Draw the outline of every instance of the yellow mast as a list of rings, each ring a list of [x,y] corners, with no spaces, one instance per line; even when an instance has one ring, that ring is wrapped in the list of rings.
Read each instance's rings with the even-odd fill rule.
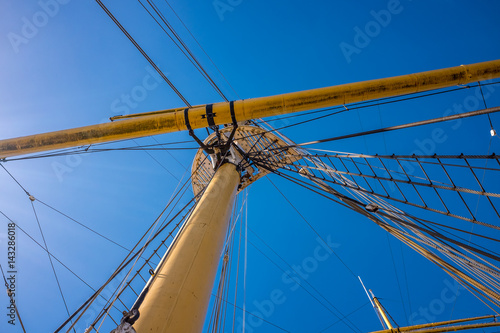
[[[181,108],[165,110],[114,122],[4,140],[0,140],[0,159],[19,155],[134,138],[184,130],[188,129],[187,120],[192,129],[232,123],[232,110],[237,121],[241,121],[340,105],[436,89],[500,77],[500,60],[484,62],[394,77],[360,82],[285,94],[251,99],[196,106],[187,109]]]
[[[148,284],[144,299],[138,306],[139,317],[133,326],[138,333],[145,332],[157,333],[162,332],[201,332],[203,326],[211,292],[213,286],[231,211],[240,177],[235,165],[227,162],[220,167],[188,220],[156,270],[152,280]]]

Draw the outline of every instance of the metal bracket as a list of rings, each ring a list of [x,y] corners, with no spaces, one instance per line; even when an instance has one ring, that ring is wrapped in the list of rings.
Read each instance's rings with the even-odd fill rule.
[[[115,329],[114,329],[109,333],[136,333],[135,329],[133,328],[131,324],[127,322],[123,322]]]
[[[139,317],[139,312],[137,309],[133,309],[129,312],[124,311],[124,315],[120,322],[121,323],[117,326],[118,327],[114,329],[109,333],[136,333],[135,329],[132,326]]]
[[[212,154],[214,153],[213,149],[208,147],[195,135],[193,130],[190,125],[188,112],[189,108],[185,108],[187,109],[184,109],[184,117],[186,126],[188,130],[189,135],[194,139],[207,154]]]
[[[212,159],[212,163],[214,167],[222,162],[221,160],[230,150],[238,125],[235,114],[234,105],[234,101],[231,101],[229,107],[230,105],[230,113],[233,127],[231,132],[228,138],[226,143],[222,146],[222,137],[219,131],[219,127],[214,122],[215,113],[213,113],[212,105],[210,104],[206,106],[206,114],[202,118],[206,118],[210,128],[214,130],[217,138],[217,142],[213,144],[209,145],[204,144],[194,133],[193,129],[191,127],[189,120],[188,108],[184,109],[184,117],[186,126],[188,130],[189,134]]]

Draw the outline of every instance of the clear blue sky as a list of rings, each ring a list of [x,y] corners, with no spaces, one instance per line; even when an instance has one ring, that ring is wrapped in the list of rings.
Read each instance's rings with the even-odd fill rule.
[[[157,1],[173,25],[230,99],[257,97],[492,60],[500,58],[498,1],[407,0],[395,1],[270,1],[246,0],[190,1],[170,0],[171,4],[237,93],[232,90],[162,0]],[[0,139],[99,123],[118,113],[142,112],[184,106],[165,83],[154,79],[146,61],[94,1],[43,0],[5,1],[0,2]],[[77,158],[60,157],[8,163],[4,164],[30,193],[125,246],[131,246],[162,209],[186,169],[190,167],[194,150],[172,152],[153,152],[160,165],[144,152],[117,152],[93,154]],[[416,322],[490,314],[490,310],[460,288],[458,297],[449,302],[452,279],[362,217],[273,176],[272,180],[324,238],[330,237],[340,257],[374,291],[399,325],[407,325],[411,315]],[[282,281],[282,273],[250,244],[248,254],[247,311],[259,311],[254,304],[270,298],[273,289],[282,291],[285,299],[265,319],[291,332],[320,332],[338,320],[309,295]],[[135,1],[105,1],[108,7],[193,106],[222,100]],[[265,178],[254,184],[249,193],[249,226],[291,265],[300,265],[317,247],[316,235]],[[18,230],[18,305],[28,332],[51,332],[67,317],[46,254]],[[284,131],[295,142],[301,142],[440,116],[476,92],[463,91],[446,96],[348,113]],[[50,251],[93,286],[98,287],[126,253],[48,210],[39,207],[39,216]],[[463,126],[439,124],[400,133],[348,140],[328,145],[329,149],[348,152],[409,154],[423,148],[419,146],[439,125],[449,138],[432,148],[437,154],[487,153],[490,140],[488,120],[484,117],[464,121]],[[332,255],[305,278],[345,315],[368,303],[359,281]],[[38,240],[42,240],[27,196],[4,172],[0,170],[0,209]],[[55,264],[70,309],[75,309],[92,291]],[[382,329],[373,311],[368,304],[348,318],[363,331]],[[0,332],[21,332],[20,327],[8,325],[5,313],[8,300],[3,292],[0,298]],[[0,216],[0,262],[5,265],[7,220]],[[156,137],[161,143],[190,139],[186,132]],[[500,105],[500,89],[496,86],[487,99],[488,106]],[[254,332],[279,332],[277,328],[263,322]],[[272,258],[273,254],[251,233],[248,238]],[[351,332],[341,322],[324,332]],[[493,140],[489,152],[498,152],[500,140]],[[500,115],[494,113],[490,119],[500,128]],[[137,140],[139,144],[155,144],[151,137]],[[402,303],[394,265],[404,294]],[[407,277],[411,308],[407,297],[404,273]],[[288,123],[274,122],[279,127]],[[433,306],[436,311],[425,314]]]

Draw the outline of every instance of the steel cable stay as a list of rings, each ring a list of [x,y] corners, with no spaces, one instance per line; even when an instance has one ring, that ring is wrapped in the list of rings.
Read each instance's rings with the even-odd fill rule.
[[[323,295],[316,290],[316,291],[326,302],[330,304],[330,306],[327,305],[316,296],[301,283],[298,283],[298,286],[301,288],[314,299],[322,306],[332,314],[339,319],[351,330],[355,332],[362,332],[352,323],[350,323],[350,320],[344,315],[332,304],[326,299],[325,299]],[[266,258],[270,262],[280,270],[284,274],[293,280],[293,276],[273,260],[265,253],[252,241],[248,240],[248,243]],[[310,285],[310,283],[302,278],[300,278],[302,282],[307,283],[305,284]],[[346,318],[347,322],[346,322],[340,318]],[[315,288],[311,286],[312,289],[315,290]],[[353,324],[354,328],[350,326]]]
[[[148,151],[144,149],[140,149],[143,151],[153,160],[154,160],[156,164],[157,164],[171,176],[179,182],[180,182],[180,179],[176,176],[166,167],[156,158]],[[138,146],[139,146],[138,142],[134,139],[132,141]],[[164,148],[163,151],[165,151]]]
[[[316,293],[323,299],[334,309],[339,312],[340,316],[338,316],[340,322],[344,320],[341,318],[345,318],[350,322],[346,326],[352,325],[359,330],[347,317],[350,315],[345,315],[334,305],[316,288],[308,281],[302,278],[299,272],[291,265],[278,253],[265,241],[254,231],[249,227],[248,230],[263,244],[277,257],[292,271],[296,274],[300,281],[306,284]],[[291,276],[287,272],[283,270],[290,278]],[[264,253],[260,249],[259,252]],[[256,246],[253,242],[252,245]],[[274,265],[278,266],[275,262]],[[333,250],[331,250],[334,254]],[[340,258],[339,259],[341,262]]]
[[[238,292],[240,269],[240,263],[241,255],[240,257],[241,249],[241,245],[243,222],[243,214],[240,220],[239,227],[238,247],[238,251],[236,257],[237,259],[236,274],[234,292],[233,309],[233,313],[231,326],[233,333],[235,329],[236,319],[236,310],[237,306],[236,306],[238,298]],[[242,204],[248,200],[248,188],[244,193],[245,193],[244,199],[243,195],[237,197],[241,197],[241,208],[240,213],[246,205]]]
[[[34,203],[35,199],[17,179],[8,171],[2,163],[0,164],[4,170],[15,182],[25,193],[30,201],[31,207],[39,230],[42,238],[43,244],[42,248],[46,250],[52,271],[62,300],[68,316],[70,315],[68,305],[61,286],[50,252],[40,221],[39,217],[36,210]],[[8,216],[1,213],[6,217]],[[16,310],[17,313],[17,307]]]
[[[439,239],[434,240],[424,235],[420,232],[414,229],[420,230],[422,229],[416,228],[410,225],[411,226],[406,225],[405,227],[412,231],[421,242],[426,244],[438,250],[448,257],[453,260],[458,259],[457,263],[460,264],[459,260],[465,260],[468,266],[473,266],[477,267],[489,273],[498,277],[500,275],[497,267],[493,266],[491,263],[487,262],[492,268],[486,266],[478,262],[472,261],[467,259],[465,255],[459,251],[448,245],[443,241]],[[481,260],[485,260],[480,257],[474,254],[467,249],[461,248],[475,256]],[[394,218],[388,217],[389,220],[395,222]],[[465,259],[460,258],[465,256]],[[462,244],[459,244],[462,248]],[[474,267],[469,268],[474,269]]]
[[[366,195],[365,194],[365,196],[366,196]]]
[[[238,94],[235,90],[222,72],[209,55],[198,41],[197,39],[183,21],[179,16],[177,13],[167,0],[163,0],[168,6],[192,38],[206,56],[210,62],[221,76],[223,80],[227,83],[230,88],[238,98],[240,98]]]
[[[399,215],[406,217],[408,217],[414,221],[422,225],[422,227],[420,227],[415,224],[410,224],[417,228],[421,228],[426,231],[429,230],[424,228],[429,228],[427,224],[435,225],[436,223],[432,222],[432,221],[420,219],[414,216],[406,214],[401,214],[394,210],[391,211],[385,208],[384,209],[385,211],[389,211],[394,221],[400,222],[404,224],[409,224],[410,222],[403,220],[399,217],[394,216]],[[497,257],[499,256],[497,253],[476,243],[467,240],[446,230],[439,226],[448,227],[440,224],[437,228],[453,237],[455,237],[460,240],[467,242],[467,247],[471,244],[475,246],[476,248],[480,248],[484,250]],[[471,233],[457,228],[453,228],[454,230],[463,232],[467,233],[471,236]],[[477,234],[473,234],[475,236],[483,238],[488,238],[488,237]],[[435,231],[430,231],[428,232],[434,235],[439,234]],[[379,214],[383,215],[387,213],[380,212]],[[498,240],[489,238],[489,239],[498,242]],[[457,242],[454,239],[453,242]],[[445,238],[449,237],[443,236]]]
[[[403,310],[405,317],[405,318],[409,318],[407,313],[406,306],[403,296],[403,294],[401,286],[400,279],[397,268],[393,249],[390,240],[391,242],[389,234],[386,234],[390,253],[391,254],[391,258],[394,270],[394,276],[396,277],[396,281],[398,286],[398,289],[402,306],[403,306]],[[407,319],[407,325],[409,324]]]
[[[189,107],[192,107],[189,103],[185,98],[175,86],[167,77],[156,64],[140,46],[109,10],[102,2],[101,0],[95,0],[98,4],[109,17],[137,49],[150,64],[158,73],[165,81],[183,102]]]
[[[381,177],[376,174],[371,166],[371,168],[373,175],[368,175],[359,173],[343,172],[351,175],[355,175],[363,177],[367,176],[370,178],[377,179],[380,183],[380,178],[389,181],[394,181],[396,177],[389,176],[391,177]],[[367,183],[370,188],[372,194],[378,195],[382,197],[389,198],[398,201],[407,203],[413,205],[418,206],[432,210],[434,210],[427,205],[420,205],[416,204],[406,201],[399,200],[396,198],[390,197],[386,191],[385,194],[375,193],[372,187]],[[355,186],[339,181],[334,178],[333,180],[328,180],[323,175],[320,179],[324,181],[329,181],[335,183],[355,189],[359,189],[359,185],[354,181]],[[489,196],[490,195],[496,197],[498,196],[498,193],[492,193],[492,194],[485,192],[474,190],[464,189],[465,192],[473,193],[481,195]],[[436,182],[431,180],[427,177],[428,184],[423,184],[421,185],[432,187],[434,186]],[[314,165],[312,168],[308,166],[309,170],[313,169],[317,169],[321,170],[325,168]],[[339,172],[338,169],[331,169],[330,167],[329,173],[342,173],[342,171]],[[445,189],[451,189],[455,190],[456,185],[445,187]],[[464,159],[466,162],[468,157],[469,156],[460,156],[456,158]],[[388,168],[384,166],[384,169],[389,175],[391,171]],[[336,157],[334,156],[323,155],[325,156],[320,157],[328,157],[331,164],[331,157]],[[357,168],[357,162],[350,158],[353,163]],[[409,181],[401,181],[407,183],[414,185],[411,180]],[[491,201],[489,201],[492,206],[496,214],[496,209]],[[497,159],[496,155],[492,155],[487,158],[493,158]],[[448,210],[445,214],[453,215]],[[394,154],[393,156],[390,156],[391,160],[395,158]],[[312,155],[302,154],[302,156],[310,156]],[[472,168],[469,164],[468,168],[472,171]],[[278,165],[281,167],[286,167],[288,166],[282,165]],[[318,178],[315,174],[310,176]],[[470,219],[464,218],[470,221],[475,219]],[[418,157],[412,156],[416,160]],[[409,175],[408,174],[405,170],[405,175]],[[344,168],[346,166],[344,162],[343,164]],[[315,154],[315,158],[319,157]],[[419,167],[421,167],[421,163],[419,163]],[[493,170],[498,171],[498,168]],[[433,158],[437,158],[434,155]],[[304,169],[304,166],[300,166]],[[445,168],[445,172],[448,173]],[[416,183],[419,185],[422,183]],[[484,190],[481,185],[481,189]],[[463,189],[459,189],[460,192]],[[419,195],[421,199],[423,197]],[[357,171],[359,172],[359,167]],[[442,183],[441,181],[437,183]],[[290,170],[290,167],[287,168]],[[398,164],[401,165],[401,163]],[[256,160],[258,159],[253,159]],[[263,160],[258,160],[261,161]],[[297,170],[292,170],[295,171]]]
[[[315,229],[311,224],[297,209],[272,181],[272,180],[268,178],[268,179],[276,190],[282,195],[287,202],[297,213],[301,218],[308,226],[321,240],[337,258],[342,264],[350,273],[354,278],[357,278],[357,276],[347,264],[339,256],[324,239]]]
[[[454,228],[455,229],[460,231],[467,232],[467,231]],[[398,212],[397,212],[398,214],[400,213]],[[413,218],[415,218],[414,216]],[[481,236],[480,234],[479,236]],[[429,220],[429,222],[430,222],[430,221]],[[431,223],[432,223],[432,222],[431,221]],[[493,238],[493,240],[494,240],[494,239]]]
[[[306,284],[323,299],[334,309],[339,312],[340,316],[337,316],[339,322],[343,322],[344,319],[349,321],[349,323],[345,323],[348,327],[353,324],[356,329],[358,328],[348,319],[349,315],[354,312],[349,313],[345,315],[340,312],[337,307],[332,304],[323,294],[308,281],[302,278],[297,269],[290,264],[278,253],[264,240],[254,231],[250,228],[248,228],[251,233],[261,242],[277,257],[292,271],[297,275],[301,282]],[[252,245],[257,246],[252,243]],[[258,250],[261,252],[263,250]],[[288,272],[288,276],[290,276]],[[277,266],[277,264],[274,265]]]
[[[281,331],[288,332],[290,333],[291,332],[277,325],[262,317],[258,316],[255,314],[249,311],[248,311],[241,307],[227,300],[220,300],[229,305],[231,305],[245,313],[253,317],[257,318],[270,325],[281,330]],[[215,294],[212,294],[212,296],[216,298],[219,297]]]
[[[80,276],[77,274],[70,268],[59,259],[52,253],[48,251],[47,250],[44,246],[37,241],[28,233],[17,223],[16,222],[16,227],[39,247],[49,255],[56,261],[64,268],[79,280],[85,285],[93,291],[96,292],[96,289],[94,288]],[[3,215],[6,219],[12,223],[14,223],[15,222],[11,219],[1,211],[0,210],[0,214]],[[107,300],[101,294],[100,296],[103,300]]]
[[[436,224],[431,221],[422,219],[421,219],[403,212],[389,205],[386,205],[381,199],[377,198],[373,198],[372,201],[375,201],[379,206],[384,207],[384,210],[388,212],[392,217],[397,218],[402,221],[401,217],[406,219],[409,223],[408,217],[409,218],[424,226],[428,229],[431,228],[425,224],[427,223]],[[359,192],[355,194],[366,199],[369,197],[365,194],[367,193]],[[496,253],[481,246],[473,243],[472,244],[480,248],[482,248],[495,255]],[[494,241],[498,241],[490,237],[480,235],[476,234],[478,236],[486,239],[490,239]],[[452,228],[452,229],[460,231],[467,233],[471,236],[471,233],[467,231],[456,228]],[[457,238],[465,241],[466,240],[456,235],[452,235]],[[437,234],[435,230],[431,230],[432,234]],[[448,230],[444,232],[451,234]],[[438,225],[447,227],[441,224]],[[442,228],[438,228],[442,230]]]
[[[6,289],[7,295],[9,298],[10,304],[14,306],[15,313],[17,317],[18,318],[22,329],[24,333],[26,333],[26,330],[23,323],[20,315],[19,310],[14,298],[15,293],[10,289],[10,286],[4,273],[4,271],[2,266],[0,263],[0,269]]]
[[[407,244],[423,256],[437,265],[447,272],[449,274],[455,277],[459,282],[464,283],[487,298],[494,304],[498,307],[499,303],[497,299],[497,294],[493,292],[488,295],[487,289],[483,286],[478,283],[471,283],[471,279],[466,275],[455,267],[447,263],[436,255],[425,249],[411,240],[412,236],[408,236],[398,230],[394,228],[387,227],[387,225],[380,225],[385,229]],[[475,294],[477,298],[477,294],[473,293]]]
[[[130,252],[130,250],[99,233],[67,215],[58,210],[52,206],[45,203],[40,200],[34,198],[4,166],[2,165],[3,168],[6,172],[19,186],[29,197],[35,216],[38,222],[38,215],[35,209],[33,202],[38,201],[45,206],[49,208],[68,219],[78,224],[92,232],[102,238]],[[27,233],[17,224],[17,227],[31,239],[47,253],[51,262],[52,269],[55,270],[54,266],[52,262],[52,258],[59,262],[62,266],[74,275],[84,283],[95,292],[95,289],[93,288],[57,258],[48,250],[46,245],[44,246],[38,243],[32,236]],[[189,179],[184,185],[184,194],[189,187],[185,185],[189,183]],[[62,291],[60,287],[58,279],[56,280],[58,284],[61,295],[63,297]],[[2,212],[2,213],[7,219],[13,223],[11,219],[9,218]],[[126,308],[126,305],[120,300],[122,306]],[[115,319],[112,318],[113,322],[118,323]],[[149,264],[150,258],[145,262]],[[99,297],[105,299],[101,294]],[[64,298],[63,299],[66,306],[66,302]],[[44,241],[45,243],[45,237],[43,237]],[[177,206],[178,200],[176,204]],[[165,219],[169,217],[167,216]]]
[[[444,265],[445,262],[441,259],[427,250],[423,250],[422,246],[412,245],[416,241],[424,244],[436,248],[436,245],[431,244],[432,243],[430,240],[423,240],[415,236],[410,236],[407,232],[400,230],[395,229],[389,225],[381,225],[385,229],[389,231],[394,234],[396,234],[398,238],[402,240],[423,255],[428,259],[435,263],[449,273],[454,271],[453,270],[445,269],[447,266],[454,267],[449,265],[449,264]],[[459,280],[470,281],[470,278],[464,278],[465,274],[463,272],[458,275],[454,274]],[[477,286],[481,284],[475,282],[475,286],[471,286],[476,290],[486,295],[487,293],[484,292],[484,288],[477,288]],[[489,300],[495,303],[496,296],[492,299],[490,293]],[[415,241],[408,241],[410,238]],[[498,301],[497,304],[498,307]]]
[[[327,299],[314,287],[306,280],[302,278],[302,281],[308,285],[326,301],[334,309],[340,313],[340,316],[335,314],[339,319],[339,321],[343,322],[344,318],[350,322],[345,324],[352,330],[353,329],[349,326],[353,324],[355,328],[359,330],[348,318],[339,311],[337,307],[336,307]],[[289,267],[300,277],[300,274],[289,264],[256,234],[254,233],[272,252],[276,255]],[[272,260],[266,255],[252,242],[249,243],[252,245],[276,266],[282,270],[286,274],[289,276],[291,275],[282,269],[279,265]],[[300,287],[304,288],[305,291],[322,304],[319,300],[303,287],[302,284],[299,284]],[[309,224],[311,223],[307,223],[311,229],[313,227]],[[334,251],[330,248],[331,251],[336,255]],[[313,228],[313,231],[317,234],[317,233]],[[296,212],[300,215],[298,211]],[[340,258],[338,259],[342,262]]]
[[[156,14],[165,27],[161,24],[152,12],[145,6],[141,0],[138,1],[151,17],[179,49],[192,64],[207,81],[222,98],[227,102],[229,101],[221,90],[215,82],[207,72],[203,66],[196,57],[172,26],[155,3],[150,0],[146,0],[146,1]]]
[[[212,309],[209,319],[208,326],[208,332],[217,332],[219,329],[219,323],[223,316],[221,312],[222,302],[223,299],[228,300],[225,298],[225,294],[228,289],[227,285],[227,281],[228,273],[227,275],[228,264],[230,263],[229,252],[229,244],[232,243],[232,235],[231,231],[236,223],[235,215],[237,211],[237,199],[233,204],[232,210],[232,214],[230,222],[227,227],[225,239],[223,249],[221,255],[222,260],[219,260],[219,277],[218,281],[217,286],[216,296],[212,306],[208,306]]]
[[[19,182],[5,167],[4,165],[0,163],[2,167],[6,172],[19,186],[29,197],[31,202],[38,202],[57,213],[71,221],[72,221],[107,241],[125,250],[130,251],[129,249],[106,236],[102,234],[82,223],[62,212],[53,206],[46,203],[37,197],[36,198],[29,193]],[[4,215],[4,216],[12,222],[8,217]],[[178,180],[179,184],[180,186],[180,180]],[[29,234],[28,236],[33,239]]]
[[[70,314],[66,299],[63,292],[56,270],[53,263],[52,258],[49,253],[49,249],[40,223],[39,218],[34,205],[33,202],[35,200],[31,200],[31,196],[30,195],[31,204],[34,215],[42,238],[45,249],[47,249],[47,253],[54,277],[63,302],[65,308],[68,316],[70,315]],[[75,329],[72,330],[76,333]]]

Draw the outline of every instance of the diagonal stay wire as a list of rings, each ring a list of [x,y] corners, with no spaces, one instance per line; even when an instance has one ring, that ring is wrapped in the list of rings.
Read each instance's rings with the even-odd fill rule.
[[[369,301],[364,304],[351,312],[345,315],[345,316],[331,324],[327,327],[318,332],[321,333],[325,331],[338,323],[342,321],[342,319],[346,318],[350,316],[363,308],[367,305],[371,303]]]
[[[181,141],[183,142],[165,143],[160,143],[149,145],[142,145],[138,147],[129,147],[107,148],[90,148],[89,146],[85,147],[71,147],[73,148],[55,150],[55,151],[12,158],[7,158],[1,161],[9,162],[12,161],[28,160],[51,157],[67,156],[72,155],[96,153],[114,151],[129,151],[146,150],[150,151],[155,150],[167,151],[172,150],[192,150],[199,149],[199,147],[178,147],[168,148],[163,146],[170,145],[186,143],[191,143],[194,141]],[[97,144],[92,145],[93,147],[97,146],[101,146],[107,144],[113,144],[119,142],[132,140],[131,138],[126,140],[121,140],[112,142],[108,142]]]
[[[124,249],[128,251],[130,250],[125,247],[105,236],[101,234],[89,227],[80,222],[55,208],[52,206],[44,202],[37,198],[32,197],[29,192],[25,189],[15,177],[0,163],[0,165],[19,186],[27,195],[31,197],[30,200],[34,199],[42,204],[58,213],[76,223],[87,229],[95,234]],[[32,204],[33,206],[33,202],[32,200]]]
[[[339,312],[341,316],[337,314],[320,300],[301,284],[299,283],[297,284],[307,293],[326,309],[335,316],[340,319],[343,315],[337,308],[332,305],[335,310]],[[291,278],[292,278],[289,273],[288,273],[279,265],[267,255],[256,245],[252,242],[248,240],[248,243],[258,250],[258,251],[274,265],[284,273]],[[348,323],[344,322],[343,323],[353,331],[355,331]],[[351,322],[352,325],[360,332],[359,328],[357,328],[355,324]]]
[[[33,201],[31,201],[31,205],[38,225],[42,238],[44,244],[46,249],[47,249],[47,253],[55,278],[57,285],[67,312],[68,316],[70,315],[66,300],[63,293],[57,274],[53,263],[51,255],[49,254],[49,250],[40,222],[34,206]],[[76,333],[75,329],[72,330]]]
[[[396,269],[396,265],[393,251],[392,246],[390,242],[389,234],[387,233],[386,232],[387,240],[392,260],[394,270],[394,274],[396,278],[398,286],[399,294],[400,294],[401,302],[402,303],[405,316],[405,318],[409,318],[407,313],[402,291],[399,277],[397,267]]]
[[[290,268],[298,275],[300,276],[299,272],[291,265],[281,256],[268,244],[254,231],[249,227],[248,229],[268,248]],[[340,310],[335,306],[318,290],[305,279],[302,280],[308,285],[317,293],[331,306],[338,312],[339,312],[342,317],[338,317],[340,322],[342,319],[347,317],[347,314],[345,317]],[[353,323],[349,321],[351,324],[357,328]]]
[[[13,295],[6,278],[1,264],[0,263],[0,268],[3,278],[5,285],[7,289],[7,295],[9,296],[11,304],[13,304],[17,317],[19,320],[21,326],[24,333],[26,333],[26,331],[23,323],[21,319],[21,317],[19,313],[18,307],[16,303]]]
[[[483,93],[482,87],[480,82],[478,80],[478,84],[482,98],[485,108],[487,108],[487,104]],[[495,130],[494,129],[490,115],[488,113],[488,118],[491,130]]]
[[[166,167],[157,159],[153,156],[150,152],[143,148],[144,149],[140,149],[143,151],[147,154],[159,165],[169,174],[175,179],[178,181],[180,181],[178,177],[177,177]],[[141,147],[135,139],[132,139],[133,142],[137,144],[138,147]]]
[[[153,223],[138,241],[134,247],[118,266],[112,274],[104,284],[86,301],[62,324],[59,327],[54,333],[59,332],[62,328],[66,326],[69,321],[80,312],[81,312],[76,321],[80,320],[81,317],[87,310],[96,298],[109,283],[126,267],[138,256],[142,248],[147,247],[174,219],[196,199],[194,196],[175,216],[174,215],[168,223],[160,228],[156,233],[154,237],[147,242],[135,253],[132,252],[137,248],[149,231],[155,224],[164,214],[173,201],[175,199],[182,189],[188,183],[192,176],[191,176],[176,194],[173,198],[170,199],[168,203]]]
[[[493,107],[491,108],[457,114],[426,120],[413,122],[405,124],[392,126],[371,130],[354,133],[312,141],[286,146],[286,148],[294,147],[298,147],[322,143],[352,138],[360,136],[364,137],[368,135],[387,132],[397,130],[420,126],[446,121],[459,119],[497,112],[500,112],[500,107]],[[310,121],[320,119],[337,113],[333,113],[309,120]],[[297,125],[308,121],[306,121],[295,124],[286,126],[289,127]],[[336,112],[338,113],[347,111],[345,110]],[[284,149],[284,147],[278,147],[277,149]]]
[[[408,301],[409,308],[409,312],[413,314],[409,289],[407,273],[406,266],[404,258],[403,249],[403,242],[400,242],[400,250],[402,259],[404,275],[405,279],[406,292]],[[412,325],[413,325],[413,320],[411,316],[409,318],[409,324]]]
[[[191,36],[196,43],[207,57],[212,64],[222,77],[224,80],[239,99],[241,99],[236,91],[212,59],[198,41],[190,30],[185,24],[183,21],[167,0],[165,0],[165,2],[169,7],[181,23]]]
[[[116,18],[102,2],[101,0],[95,0],[98,4],[111,19],[137,49],[158,73],[167,83],[182,101],[189,107],[192,107],[189,103],[174,85],[166,76],[156,64],[139,45],[121,24]]]
[[[171,153],[170,152],[164,145],[157,140],[155,136],[150,136],[157,144],[157,145],[161,146],[164,150],[166,152],[181,166],[183,167],[183,169],[187,170],[187,167],[185,166]],[[188,142],[190,142],[189,140]]]
[[[151,7],[170,32],[170,35],[167,31],[156,18],[150,10],[143,4],[141,0],[137,0],[141,5],[148,13],[158,25],[186,57],[200,73],[214,89],[227,103],[229,101],[214,81],[206,71],[204,67],[200,63],[186,44],[165,17],[156,5],[150,0],[146,0]]]
[[[327,179],[323,179],[313,175],[309,176],[326,182],[341,186],[347,189],[351,189],[362,192],[377,196],[383,198],[393,200],[397,202],[404,203],[416,207],[430,211],[459,219],[491,228],[495,229],[500,230],[500,226],[498,226],[469,218],[436,209],[431,208],[427,206],[416,204],[409,201],[405,201],[397,198],[363,189],[363,188],[349,184],[343,184],[334,179],[332,180]],[[290,169],[286,169],[287,171],[299,174],[299,171],[295,171]],[[482,194],[482,192],[478,192],[478,194]],[[465,191],[469,191],[466,188]]]
[[[314,228],[310,223],[298,210],[290,201],[284,194],[272,181],[269,177],[266,177],[277,190],[298,214],[306,223],[312,230],[339,260],[348,270],[353,276],[357,278],[357,276],[352,270],[338,255],[331,247],[323,238]]]
[[[0,165],[6,172],[20,187],[28,196],[30,196],[29,192],[25,189],[15,177],[7,170],[3,164],[4,163],[0,163]]]
[[[46,251],[47,249],[47,254],[53,271],[56,282],[64,304],[67,313],[69,316],[69,309],[57,275],[49,250],[44,235],[36,210],[33,203],[34,199],[29,193],[11,173],[0,163],[2,167],[8,174],[22,189],[29,197],[33,212],[39,228]]]
[[[232,332],[234,332],[236,313],[236,304],[238,293],[238,284],[239,276],[240,268],[239,270],[240,265],[241,241],[242,235],[242,231],[243,219],[240,219],[239,228],[239,235],[238,248],[237,257],[236,278],[235,285],[234,300],[234,304],[232,322]],[[248,190],[245,190],[245,198],[248,198]]]
[[[73,275],[79,280],[93,291],[97,291],[88,283],[81,277],[59,259],[52,253],[49,251],[41,244],[36,240],[28,233],[17,223],[15,222],[4,213],[1,210],[0,213],[2,215],[9,221],[16,224],[16,228],[20,230],[37,245],[44,251],[48,254],[69,272]],[[99,296],[105,300],[105,298],[101,295]]]
[[[116,242],[104,235],[96,231],[82,223],[57,209],[50,205],[44,202],[38,198],[36,198],[36,201],[51,209],[70,220],[85,228],[93,233],[106,240],[112,243],[125,250],[130,251],[130,249]]]

